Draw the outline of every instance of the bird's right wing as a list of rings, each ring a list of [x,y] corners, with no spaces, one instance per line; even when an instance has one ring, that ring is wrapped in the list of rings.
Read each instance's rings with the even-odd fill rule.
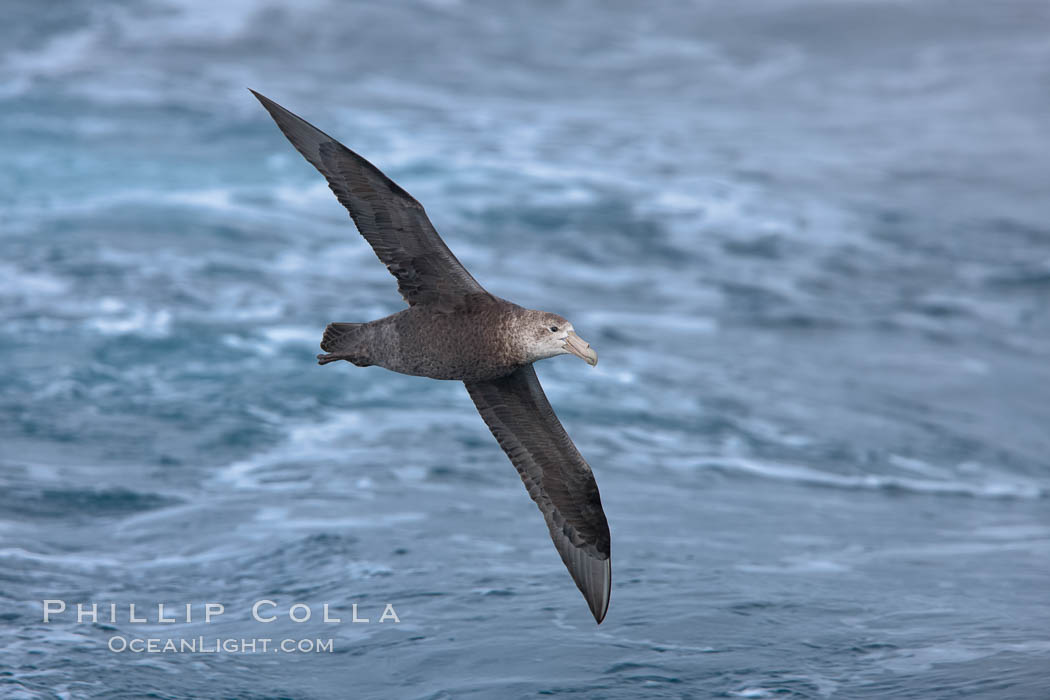
[[[530,495],[544,515],[556,548],[575,582],[583,594],[597,622],[601,623],[608,609],[611,587],[610,532],[592,471],[567,434],[548,402],[531,363],[504,377],[489,381],[465,382],[469,393],[481,415],[519,473]]]
[[[360,232],[397,280],[400,293],[409,305],[428,304],[436,308],[453,310],[460,307],[466,297],[488,294],[455,257],[433,227],[420,203],[368,161],[307,122],[259,93],[251,91],[268,111],[284,134],[303,156],[323,174],[339,201],[346,207]]]

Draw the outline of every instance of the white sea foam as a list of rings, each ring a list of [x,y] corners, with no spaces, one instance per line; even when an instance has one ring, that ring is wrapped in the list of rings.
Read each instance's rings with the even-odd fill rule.
[[[301,326],[277,326],[262,329],[262,332],[266,339],[277,344],[302,344],[312,348],[320,341],[320,331],[316,328]]]
[[[349,437],[360,432],[368,423],[358,411],[349,411],[336,414],[318,423],[302,424],[291,427],[285,440],[275,447],[266,451],[232,463],[216,472],[214,479],[241,489],[288,489],[287,485],[279,483],[265,484],[262,477],[267,471],[284,465],[323,460],[336,459],[344,460],[352,458],[354,453],[353,442]]]
[[[760,564],[742,564],[735,566],[738,570],[750,573],[769,574],[793,574],[810,575],[837,574],[849,571],[850,567],[842,563],[825,559],[820,559],[801,556],[785,558],[781,563],[772,565]]]
[[[10,263],[0,262],[0,297],[6,296],[22,298],[52,297],[68,292],[69,285],[66,280],[44,272],[31,272]]]
[[[94,53],[101,38],[100,34],[95,27],[88,26],[51,38],[38,48],[30,50],[8,52],[4,57],[5,74],[18,75],[24,80],[39,77],[56,77],[83,67]]]
[[[1044,497],[1047,493],[1047,487],[1035,482],[1019,480],[992,480],[976,483],[953,480],[929,480],[878,474],[842,475],[797,465],[736,457],[719,457],[701,458],[696,466],[776,480],[815,485],[851,489],[890,490],[942,495],[955,495],[996,498],[1022,498],[1031,499]]]
[[[78,553],[64,554],[56,554],[35,552],[18,547],[0,548],[0,560],[7,559],[26,561],[91,571],[99,569],[120,567],[123,563],[121,559],[93,554],[82,554]]]
[[[139,335],[147,337],[167,337],[170,333],[172,315],[170,311],[163,309],[152,311],[144,309],[136,309],[127,314],[119,316],[98,317],[88,320],[87,324],[105,335]]]
[[[417,512],[395,512],[379,514],[365,518],[340,517],[336,518],[327,517],[323,518],[295,517],[285,518],[281,523],[281,528],[292,528],[308,530],[329,531],[343,529],[373,529],[390,527],[405,523],[418,522],[425,519],[425,514]]]
[[[878,666],[890,671],[903,674],[913,674],[925,672],[939,664],[962,664],[1005,652],[1030,655],[1043,656],[1050,651],[1050,640],[1019,643],[991,643],[979,645],[960,642],[899,649],[872,654]]]

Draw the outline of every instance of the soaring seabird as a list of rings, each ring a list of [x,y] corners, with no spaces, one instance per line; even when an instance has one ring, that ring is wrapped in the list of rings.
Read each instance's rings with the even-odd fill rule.
[[[519,473],[529,493],[544,516],[556,548],[599,625],[606,615],[611,591],[610,534],[593,473],[558,420],[543,391],[533,367],[534,361],[570,353],[595,366],[598,354],[575,332],[572,324],[560,315],[524,308],[488,293],[454,256],[433,227],[421,204],[371,163],[299,117],[252,90],[296,149],[324,176],[362,234],[395,278],[408,309],[368,323],[330,323],[324,331],[319,364],[345,360],[361,367],[374,365],[405,374],[463,382],[483,419]]]

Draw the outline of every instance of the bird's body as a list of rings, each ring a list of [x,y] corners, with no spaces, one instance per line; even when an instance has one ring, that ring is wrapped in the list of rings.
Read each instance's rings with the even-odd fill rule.
[[[611,590],[610,533],[593,474],[556,417],[539,383],[531,363],[562,354],[574,354],[594,366],[598,357],[567,320],[556,314],[524,308],[490,294],[467,272],[434,230],[421,205],[368,161],[276,103],[253,91],[292,144],[325,176],[333,192],[349,212],[359,230],[396,279],[408,309],[371,322],[330,323],[325,330],[319,364],[345,360],[359,366],[377,365],[399,373],[463,382],[482,417],[520,475],[530,495],[543,514],[557,550],[599,624],[606,614]]]
[[[425,306],[415,306],[371,322],[359,324],[338,323],[330,325],[321,346],[328,354],[318,357],[322,363],[345,359],[359,366],[377,365],[399,373],[445,380],[478,381],[504,376],[530,362],[520,327],[529,312],[518,305],[487,295],[479,295],[457,310],[436,312]]]

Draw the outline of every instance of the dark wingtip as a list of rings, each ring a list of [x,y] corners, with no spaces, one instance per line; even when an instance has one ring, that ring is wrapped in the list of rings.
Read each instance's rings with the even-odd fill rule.
[[[589,589],[585,594],[589,607],[598,625],[602,623],[606,616],[611,598],[611,559],[606,558],[600,565],[602,570],[597,580],[592,581]]]
[[[269,98],[251,88],[247,88],[269,113],[284,131],[291,117],[291,121],[303,121],[303,120]],[[303,122],[310,129],[316,129],[307,123]]]
[[[273,107],[280,107],[272,100],[251,88],[247,88],[252,95],[270,112],[273,113]]]
[[[583,595],[596,622],[600,625],[606,616],[611,598],[611,557],[597,558],[582,548],[572,546],[571,541],[566,538],[556,541],[555,543],[572,578]]]

